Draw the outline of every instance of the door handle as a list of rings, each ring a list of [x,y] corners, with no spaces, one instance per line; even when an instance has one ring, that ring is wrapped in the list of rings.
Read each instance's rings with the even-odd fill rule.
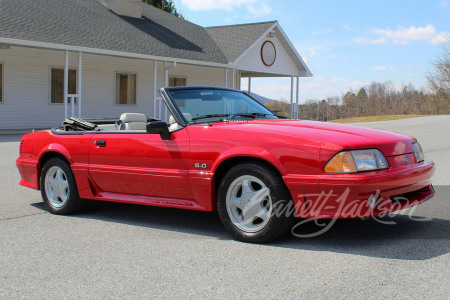
[[[96,147],[105,147],[106,145],[106,141],[104,140],[97,140],[93,142],[95,143],[94,144],[98,146]]]

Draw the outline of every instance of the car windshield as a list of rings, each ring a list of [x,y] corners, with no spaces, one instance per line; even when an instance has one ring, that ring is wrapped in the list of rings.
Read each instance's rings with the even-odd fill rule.
[[[273,118],[278,118],[272,112],[259,103],[242,92],[236,91],[213,89],[175,89],[168,92],[180,110],[188,121],[192,124],[210,122],[216,122],[224,120],[241,119]]]

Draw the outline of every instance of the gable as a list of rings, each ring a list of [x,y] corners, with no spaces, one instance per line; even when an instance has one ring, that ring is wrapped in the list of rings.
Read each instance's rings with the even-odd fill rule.
[[[260,74],[250,74],[253,76],[270,76],[274,75],[285,76],[312,76],[308,68],[301,57],[284,32],[276,21],[270,22],[247,24],[224,26],[205,28],[225,55],[229,63],[239,70],[252,72]],[[276,50],[276,61],[272,64],[265,64],[261,59],[261,47],[267,40],[269,45],[274,45]],[[269,48],[265,47],[266,51]]]
[[[302,70],[296,65],[298,65],[289,54],[286,49],[277,36],[272,37],[274,38],[265,38],[259,41],[246,53],[241,57],[237,63],[237,67],[239,70],[260,73],[267,73],[271,75],[292,76],[299,76]],[[270,41],[275,46],[276,52],[275,60],[272,65],[268,66],[264,64],[261,53],[261,48],[266,41]]]
[[[249,48],[253,45],[255,41],[276,24],[276,21],[272,21],[268,22],[223,26],[211,27],[207,27],[206,30],[220,48],[227,58],[228,62],[233,62]]]

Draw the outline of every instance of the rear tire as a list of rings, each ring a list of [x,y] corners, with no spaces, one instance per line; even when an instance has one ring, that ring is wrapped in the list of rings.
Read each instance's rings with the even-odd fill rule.
[[[79,211],[85,206],[85,199],[80,199],[77,188],[74,176],[68,164],[60,158],[52,158],[47,161],[42,169],[40,181],[40,186],[42,198],[47,208],[51,213],[63,215],[66,214],[71,214]]]
[[[276,213],[277,209],[281,205],[286,205],[292,201],[289,193],[282,179],[270,168],[258,163],[244,163],[231,168],[226,174],[220,184],[218,190],[218,207],[219,215],[224,226],[229,233],[235,238],[244,242],[259,243],[269,242],[287,233],[292,227],[295,216]]]

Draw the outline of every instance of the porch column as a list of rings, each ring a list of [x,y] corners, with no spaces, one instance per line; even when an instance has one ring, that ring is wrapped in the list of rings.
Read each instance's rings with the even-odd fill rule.
[[[169,77],[168,72],[169,68],[167,67],[165,67],[164,70],[164,75],[163,86],[166,87],[167,87],[169,81]]]
[[[172,62],[174,63],[170,66],[165,66],[164,71],[164,87],[167,87],[169,84],[169,69],[175,68],[177,65],[177,63],[176,62]]]
[[[78,118],[81,118],[81,114],[82,96],[82,52],[79,52],[78,55],[79,60],[78,63],[78,92],[77,90],[78,98]],[[73,99],[72,101],[74,101]]]
[[[65,53],[65,57],[64,76],[64,102],[65,118],[68,118],[68,71],[69,57],[69,53],[66,49]]]
[[[251,92],[251,78],[249,75],[248,80],[248,93],[250,96]]]
[[[157,93],[157,63],[159,63],[155,60],[154,59],[153,78],[153,94],[154,108],[153,112],[154,114],[154,118],[157,118],[156,112],[157,106],[157,99],[156,101]]]
[[[294,78],[295,77],[291,76],[291,85],[290,102],[290,118],[293,119],[294,117],[294,109],[293,102],[294,86],[293,88],[294,82]]]
[[[172,62],[174,63],[170,66],[165,66],[164,69],[164,87],[170,86],[169,85],[169,69],[175,68],[177,65],[177,63],[176,62]],[[164,112],[164,113],[166,121],[168,121],[169,116],[168,115],[168,110],[166,106]],[[161,100],[160,107],[160,118],[163,119],[161,113],[162,115],[162,102]]]
[[[299,119],[299,77],[296,77],[296,110],[295,108],[296,114],[296,119]]]
[[[232,87],[234,90],[235,86],[235,70],[233,67],[232,72]]]
[[[166,66],[166,63],[164,63],[164,70],[163,75],[164,73],[163,87],[167,87],[169,83],[169,66]],[[160,101],[159,112],[159,117],[162,121],[163,119],[163,114],[162,101]],[[167,113],[166,108],[164,111],[164,115],[168,114]]]
[[[225,68],[225,72],[224,85],[227,89],[228,87],[228,68]]]

